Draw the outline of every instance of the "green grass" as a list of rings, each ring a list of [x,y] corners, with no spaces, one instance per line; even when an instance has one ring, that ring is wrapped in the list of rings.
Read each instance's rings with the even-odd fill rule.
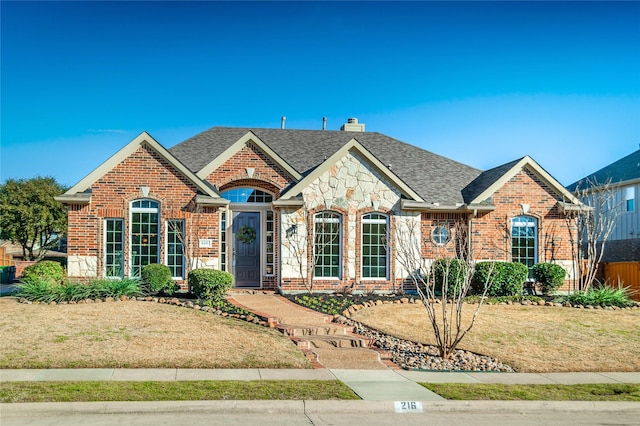
[[[119,382],[99,381],[77,382],[4,382],[0,388],[0,402],[5,403],[34,402],[78,402],[101,401],[164,401],[197,400],[355,400],[360,399],[355,393],[341,382],[333,380],[297,380],[293,381],[273,380],[261,380],[259,381],[187,381],[165,382],[152,381],[140,382]]]
[[[569,385],[516,385],[494,384],[479,384],[419,383],[424,387],[450,400],[542,400],[565,401],[640,401],[640,384],[591,384]]]

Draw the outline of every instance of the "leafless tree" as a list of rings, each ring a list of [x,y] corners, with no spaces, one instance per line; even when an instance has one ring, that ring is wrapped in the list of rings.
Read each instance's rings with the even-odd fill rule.
[[[575,273],[574,279],[575,283],[574,288],[583,291],[588,291],[596,280],[599,267],[603,257],[606,243],[613,231],[617,220],[622,212],[622,202],[616,200],[616,191],[609,180],[601,185],[595,180],[587,179],[583,187],[578,186],[574,192],[577,198],[581,200],[584,206],[576,211],[574,215],[567,216],[566,223],[570,230],[575,226],[574,232],[569,232],[572,239],[572,254]]]
[[[478,304],[474,306],[474,311],[470,320],[463,320],[464,299],[470,293],[475,267],[468,251],[468,229],[462,219],[453,225],[452,241],[456,246],[456,254],[455,258],[439,255],[431,261],[422,257],[422,244],[431,244],[422,240],[419,222],[410,219],[396,226],[396,258],[407,274],[407,279],[414,284],[427,312],[434,334],[436,345],[442,358],[449,359],[462,339],[473,327],[486,295],[492,270],[487,274]]]
[[[286,240],[285,244],[289,249],[296,262],[298,274],[306,291],[310,294],[313,292],[314,282],[313,278],[316,268],[325,252],[326,249],[336,242],[339,234],[338,229],[339,223],[318,223],[319,231],[315,229],[315,224],[309,222],[308,212],[303,208],[298,211],[298,217],[287,216],[285,223],[285,236]]]

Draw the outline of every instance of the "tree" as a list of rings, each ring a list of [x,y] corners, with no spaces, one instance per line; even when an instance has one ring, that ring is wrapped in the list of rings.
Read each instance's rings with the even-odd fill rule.
[[[57,244],[61,237],[66,233],[67,221],[67,211],[54,197],[65,192],[65,188],[56,182],[53,177],[36,177],[30,179],[8,180],[0,186],[0,238],[9,240],[20,245],[23,251],[23,258],[31,260],[38,260],[44,257],[48,250]]]
[[[578,290],[588,291],[595,281],[602,258],[604,254],[605,245],[614,229],[617,220],[622,213],[622,203],[616,200],[616,191],[612,186],[610,180],[602,184],[588,178],[583,189],[578,185],[574,192],[577,198],[581,200],[584,206],[576,211],[574,216],[567,216],[567,227],[577,226],[574,232],[569,233],[576,240],[572,241],[572,254],[576,273],[574,279]]]
[[[295,214],[289,215],[284,223],[286,231],[286,238],[283,244],[289,251],[294,264],[305,290],[310,294],[313,292],[314,275],[316,270],[316,266],[320,263],[323,255],[330,250],[331,246],[336,242],[339,234],[339,224],[328,222],[309,223],[308,212],[304,209],[299,209]]]
[[[407,274],[407,279],[414,284],[426,310],[432,327],[439,354],[443,359],[449,359],[462,339],[472,328],[485,298],[493,270],[488,271],[479,302],[475,307],[472,318],[466,322],[463,319],[464,300],[471,289],[472,281],[475,271],[475,265],[470,258],[467,227],[463,220],[459,220],[453,227],[452,241],[457,249],[455,257],[446,257],[442,252],[432,263],[422,257],[422,239],[419,221],[409,219],[396,225],[396,258]]]

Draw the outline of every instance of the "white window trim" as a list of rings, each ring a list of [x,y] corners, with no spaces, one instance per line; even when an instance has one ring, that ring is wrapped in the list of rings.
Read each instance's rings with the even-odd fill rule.
[[[131,201],[129,204],[129,216],[128,243],[128,259],[129,263],[128,274],[128,278],[134,278],[133,274],[132,239],[132,234],[133,222],[132,218],[134,213],[158,213],[158,227],[160,228],[162,224],[160,211],[161,212],[160,202],[156,200],[148,198],[140,198]],[[151,201],[157,203],[158,207],[157,208],[137,207],[133,207],[133,204],[139,201]],[[159,228],[158,237],[159,238],[158,245],[158,249],[161,250],[162,246],[162,241],[159,241],[163,231]],[[158,263],[161,259],[161,254],[159,251],[157,258]]]
[[[389,236],[389,216],[378,212],[372,212],[361,215],[360,240],[360,276],[363,281],[372,281],[389,280],[390,274],[390,251],[389,242],[387,241],[385,245],[386,251],[385,277],[364,277],[364,263],[363,261],[364,257],[362,252],[364,231],[363,229],[365,223],[370,224],[386,224],[386,235]],[[364,217],[372,214],[377,214],[386,217],[383,219],[366,219]]]
[[[324,211],[318,212],[313,215],[313,230],[312,239],[313,237],[312,248],[313,252],[312,255],[315,259],[316,253],[316,223],[338,223],[338,238],[339,250],[338,261],[339,259],[338,268],[338,276],[323,277],[325,276],[316,277],[315,272],[316,265],[314,261],[312,274],[313,280],[322,281],[322,280],[329,281],[340,281],[342,273],[343,261],[342,225],[343,215],[338,212],[327,210]],[[317,215],[325,214],[323,213],[329,213],[334,216],[330,218],[323,218],[317,221],[316,220]]]
[[[451,240],[451,233],[447,226],[440,224],[439,224],[432,229],[431,234],[431,240],[435,245],[439,246],[443,246],[448,244]],[[446,233],[446,239],[444,242],[440,242],[436,240],[436,231],[440,230],[440,229],[444,230]],[[438,236],[442,237],[443,233],[439,233]]]
[[[523,228],[534,228],[534,257],[533,261],[534,265],[539,263],[539,255],[538,250],[539,246],[538,223],[539,221],[536,217],[527,215],[519,215],[511,218],[511,229],[510,227],[511,235],[511,245],[513,249],[513,236],[514,220],[518,218],[526,218],[533,219],[533,221],[527,221],[525,226],[517,226]],[[511,257],[511,262],[515,261],[512,252]]]
[[[183,231],[186,235],[186,221],[182,219],[165,219],[164,234],[164,239],[165,243],[164,248],[164,263],[167,267],[169,264],[169,252],[168,248],[169,240],[169,222],[182,222]],[[184,252],[186,248],[183,243],[183,248],[182,263],[183,275],[186,271],[186,258]],[[172,280],[177,281],[186,279],[186,276],[172,276]]]
[[[104,218],[103,223],[103,277],[107,279],[111,279],[115,280],[125,278],[124,267],[125,260],[124,255],[124,240],[125,236],[124,231],[124,218],[110,218]],[[107,276],[107,248],[106,250],[107,242],[107,221],[111,221],[115,221],[117,220],[122,222],[122,257],[122,276],[118,277],[112,276]]]

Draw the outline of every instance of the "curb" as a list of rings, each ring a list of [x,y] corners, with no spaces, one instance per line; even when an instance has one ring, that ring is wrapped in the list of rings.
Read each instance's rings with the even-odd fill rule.
[[[390,414],[396,412],[395,401],[357,401],[319,400],[275,401],[271,400],[243,401],[198,401],[108,402],[36,403],[0,403],[0,410],[4,419],[21,417],[27,412],[31,416],[52,416],[70,414],[79,415],[96,414],[152,414],[185,413],[268,414],[272,413],[285,414],[370,414],[383,413]],[[636,414],[640,417],[640,403],[634,402],[572,401],[421,401],[423,413],[503,413],[507,410],[524,414],[533,414],[543,412],[562,412]]]

